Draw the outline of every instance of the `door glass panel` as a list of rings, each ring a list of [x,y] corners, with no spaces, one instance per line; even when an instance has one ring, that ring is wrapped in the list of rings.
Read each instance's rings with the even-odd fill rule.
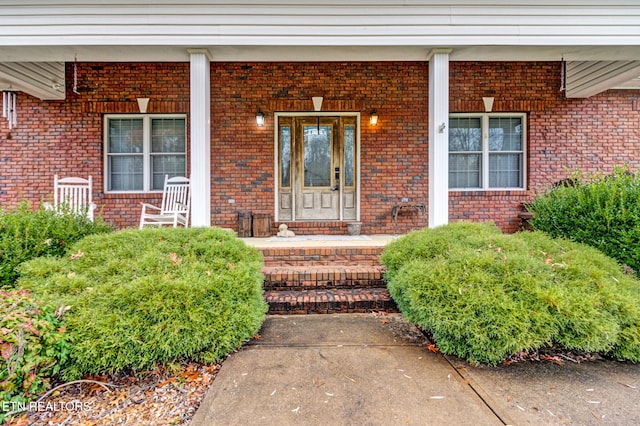
[[[303,130],[304,134],[304,187],[326,187],[331,185],[331,126],[322,125],[305,125]]]
[[[280,126],[280,150],[281,168],[280,166],[281,174],[281,187],[286,188],[290,187],[290,175],[291,153],[291,126]]]
[[[355,166],[354,168],[355,146],[355,126],[351,125],[344,126],[344,183],[346,187],[350,187],[354,186]]]

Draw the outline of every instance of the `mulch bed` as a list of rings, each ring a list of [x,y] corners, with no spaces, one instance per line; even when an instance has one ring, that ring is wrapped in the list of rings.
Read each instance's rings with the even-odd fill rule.
[[[13,426],[40,425],[176,425],[187,424],[192,418],[219,370],[220,364],[209,365],[190,363],[174,367],[171,371],[165,367],[159,367],[152,371],[143,375],[129,374],[119,374],[89,377],[72,384],[59,384],[57,389],[41,398],[37,409],[32,410],[8,423]]]

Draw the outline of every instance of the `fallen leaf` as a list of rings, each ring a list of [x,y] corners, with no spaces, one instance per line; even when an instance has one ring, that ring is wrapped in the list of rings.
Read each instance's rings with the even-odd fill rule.
[[[178,380],[174,377],[172,377],[158,384],[158,387],[162,387],[174,382],[175,382]]]
[[[118,405],[127,398],[127,392],[123,392],[119,394],[120,395],[110,402],[110,405]]]
[[[171,252],[169,255],[170,260],[174,263],[173,264],[177,266],[181,261],[181,260],[175,252]]]
[[[181,377],[185,379],[185,383],[186,382],[194,381],[200,378],[200,373],[196,371],[192,372],[188,371],[180,374]]]
[[[83,257],[84,254],[85,253],[80,250],[78,250],[78,252],[74,254],[71,254],[70,257],[71,260],[79,259],[79,258]]]
[[[435,344],[429,343],[427,345],[426,343],[426,348],[430,351],[435,353],[439,352],[439,349]]]
[[[625,383],[619,382],[618,383],[626,387],[633,389],[637,389],[637,386],[630,385]]]

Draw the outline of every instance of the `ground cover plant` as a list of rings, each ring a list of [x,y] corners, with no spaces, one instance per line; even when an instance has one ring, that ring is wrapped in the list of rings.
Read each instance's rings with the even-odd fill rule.
[[[35,302],[29,293],[23,290],[14,290],[10,291],[0,291],[0,403],[4,407],[0,412],[0,423],[4,421],[5,407],[14,412],[18,404],[30,401],[49,386],[50,377],[56,374],[67,357],[70,346],[67,335],[51,309],[43,309]]]
[[[62,214],[46,209],[42,206],[34,211],[28,202],[22,202],[15,208],[4,211],[0,209],[0,288],[8,289],[13,288],[19,275],[16,268],[20,263],[41,256],[62,256],[70,245],[84,237],[93,234],[111,232],[112,228],[103,223],[99,217],[94,221],[89,221],[84,215]]]
[[[63,319],[73,343],[67,362],[62,366],[61,376],[69,381],[85,374],[98,374],[129,370],[149,370],[159,363],[166,364],[188,360],[211,363],[218,361],[256,333],[264,319],[267,307],[262,297],[262,257],[258,250],[247,246],[231,232],[215,228],[185,229],[165,229],[124,230],[110,234],[89,236],[73,245],[65,258],[40,258],[24,263],[20,268],[19,286],[32,292],[36,298],[56,309],[67,309]]]
[[[554,346],[560,348],[608,354],[620,359],[640,361],[640,281],[623,271],[617,262],[590,246],[560,239],[554,239],[541,232],[524,232],[506,236],[492,224],[458,222],[438,228],[416,231],[398,239],[386,247],[381,259],[387,270],[386,277],[391,295],[406,318],[432,333],[442,353],[455,355],[474,363],[496,364],[512,354]]]
[[[611,175],[595,174],[585,175],[577,171],[572,173],[569,179],[545,192],[527,205],[527,209],[534,215],[530,223],[537,230],[545,232],[554,237],[561,237],[593,246],[627,266],[631,267],[636,273],[640,272],[640,196],[640,177],[631,173],[627,168],[617,167]]]

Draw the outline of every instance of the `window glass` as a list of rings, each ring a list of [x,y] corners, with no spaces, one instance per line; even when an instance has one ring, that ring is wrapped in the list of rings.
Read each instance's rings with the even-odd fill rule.
[[[481,121],[479,117],[460,117],[456,118],[451,118],[449,126],[449,151],[473,151],[477,152],[482,150],[481,130]]]
[[[347,187],[351,187],[355,185],[355,170],[354,166],[355,162],[355,125],[346,125],[344,128],[344,184]]]
[[[450,188],[479,188],[482,186],[481,181],[481,170],[482,158],[481,154],[449,154],[449,184]]]
[[[521,118],[517,117],[500,117],[496,118],[489,118],[489,151],[518,151],[522,150],[522,131]]]
[[[152,170],[151,171],[152,178],[151,187],[152,190],[163,190],[165,175],[169,175],[169,177],[181,176],[185,175],[184,171],[186,170],[186,159],[184,155],[153,155],[151,165]]]
[[[143,119],[109,119],[109,153],[143,153]]]
[[[286,188],[290,187],[291,177],[290,175],[291,171],[290,165],[291,161],[291,126],[288,125],[280,127],[280,150],[281,168],[280,166],[281,174],[281,187]]]
[[[522,167],[522,154],[490,154],[489,159],[489,186],[492,188],[515,188],[522,187],[521,175]]]
[[[152,144],[151,148],[152,152],[170,152],[172,153],[185,152],[186,141],[185,140],[185,119],[181,118],[165,118],[161,119],[152,119],[152,139],[151,137]]]
[[[112,156],[109,161],[110,179],[110,185],[109,190],[118,191],[139,191],[143,190],[143,156]]]
[[[331,126],[317,126],[304,126],[304,187],[320,187],[331,186]]]

